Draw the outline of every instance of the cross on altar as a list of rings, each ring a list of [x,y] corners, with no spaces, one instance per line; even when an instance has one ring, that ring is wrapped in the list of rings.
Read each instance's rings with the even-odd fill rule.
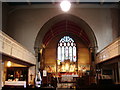
[[[32,79],[33,75],[31,74],[30,76],[32,81]]]

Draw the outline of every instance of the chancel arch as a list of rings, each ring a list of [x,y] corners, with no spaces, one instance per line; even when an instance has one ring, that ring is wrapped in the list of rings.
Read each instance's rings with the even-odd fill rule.
[[[90,46],[88,47],[96,47],[96,49],[98,45],[97,44],[97,40],[93,31],[89,25],[84,20],[79,17],[69,14],[61,14],[59,15],[58,15],[52,18],[45,23],[40,30],[37,35],[34,46],[35,49],[38,48],[40,49],[44,47],[43,43],[44,44],[43,42],[42,42],[46,33],[50,33],[48,31],[52,30],[53,24],[55,27],[55,24],[58,24],[60,22],[65,22],[61,24],[67,25],[64,23],[68,23],[66,22],[69,21],[73,22],[78,26],[84,30],[84,31],[87,35],[90,41]],[[74,31],[76,31],[75,29]],[[58,32],[59,34],[59,31]],[[53,36],[54,38],[54,35]],[[36,50],[35,51],[36,53]]]
[[[94,68],[92,64],[93,61],[94,63],[94,56],[97,45],[96,37],[95,37],[94,33],[88,24],[80,18],[73,15],[67,14],[62,14],[55,17],[54,17],[47,22],[45,24],[41,29],[36,37],[35,48],[37,54],[40,53],[40,59],[39,57],[40,65],[38,68],[40,68],[41,71],[45,70],[49,73],[50,73],[56,77],[60,76],[64,74],[76,75],[80,77],[84,75],[86,73],[90,74],[91,70],[92,69]],[[70,40],[70,42],[69,42],[66,40]],[[70,43],[68,44],[65,43]],[[69,49],[70,47],[70,51]]]

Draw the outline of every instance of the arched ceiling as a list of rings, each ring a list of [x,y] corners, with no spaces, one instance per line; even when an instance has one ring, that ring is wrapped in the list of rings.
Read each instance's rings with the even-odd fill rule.
[[[90,41],[87,35],[84,30],[75,23],[69,20],[64,20],[60,21],[51,26],[49,30],[48,30],[44,36],[43,41],[42,41],[45,46],[50,42],[50,39],[51,41],[54,37],[63,33],[67,33],[66,34],[68,33],[73,34],[81,39],[89,46],[90,45]]]
[[[69,14],[62,14],[55,16],[47,21],[46,22],[42,27],[38,33],[36,38],[34,48],[36,53],[36,50],[44,48],[44,46],[48,44],[50,41],[51,40],[56,36],[59,35],[63,35],[63,33],[66,34],[64,33],[68,33],[77,37],[78,38],[82,39],[89,47],[93,47],[93,48],[97,47],[97,41],[94,33],[90,26],[83,20],[80,18],[76,16]]]

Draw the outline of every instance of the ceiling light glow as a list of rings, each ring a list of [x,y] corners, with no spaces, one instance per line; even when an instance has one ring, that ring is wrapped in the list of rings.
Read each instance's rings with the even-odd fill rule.
[[[61,2],[60,5],[61,9],[65,12],[69,11],[70,7],[71,7],[71,3],[69,1],[65,0]]]
[[[11,67],[11,61],[8,61],[7,64],[8,67]]]

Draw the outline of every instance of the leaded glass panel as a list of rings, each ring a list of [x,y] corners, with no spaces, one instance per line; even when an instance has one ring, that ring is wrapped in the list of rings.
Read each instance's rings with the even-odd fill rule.
[[[63,36],[65,37],[61,38],[58,44],[57,52],[57,56],[58,60],[61,60],[59,61],[64,62],[64,60],[70,59],[71,62],[76,62],[76,44],[72,38],[68,36]]]

